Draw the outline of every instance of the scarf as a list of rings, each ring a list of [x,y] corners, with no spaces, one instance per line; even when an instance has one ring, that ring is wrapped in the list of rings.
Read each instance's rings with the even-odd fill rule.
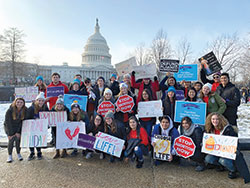
[[[188,128],[190,129],[185,130],[184,128],[184,132],[183,132],[185,136],[191,136],[193,134],[194,130],[197,126],[198,125],[190,124],[192,125]]]

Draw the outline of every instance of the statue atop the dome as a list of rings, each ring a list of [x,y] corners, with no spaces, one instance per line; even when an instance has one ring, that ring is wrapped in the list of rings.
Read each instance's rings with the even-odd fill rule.
[[[100,26],[99,28],[98,19],[97,17],[96,20],[95,32],[99,32]]]

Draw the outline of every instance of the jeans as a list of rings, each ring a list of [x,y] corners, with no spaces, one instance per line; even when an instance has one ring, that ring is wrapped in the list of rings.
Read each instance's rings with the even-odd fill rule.
[[[142,161],[143,159],[143,155],[147,155],[148,154],[148,150],[147,146],[146,146],[142,144],[140,145],[135,147],[134,149],[134,153],[136,157],[137,157],[139,161]],[[124,153],[125,157],[129,157],[126,152]]]
[[[11,155],[12,155],[13,147],[14,147],[14,143],[15,141],[16,150],[17,154],[20,154],[20,149],[21,151],[20,144],[20,138],[18,138],[15,136],[11,138],[8,142],[8,154]]]
[[[153,124],[152,121],[144,121],[140,120],[140,122],[141,126],[145,128],[149,137],[151,137],[152,129]]]
[[[228,169],[229,171],[234,172],[236,171],[236,169],[233,163],[233,160],[224,158],[211,155],[207,155],[205,158],[205,161],[210,164],[217,165],[221,165]]]
[[[36,147],[37,153],[37,154],[41,154],[41,147]],[[32,154],[34,155],[35,154],[34,149],[34,147],[31,147],[29,148],[31,153]]]

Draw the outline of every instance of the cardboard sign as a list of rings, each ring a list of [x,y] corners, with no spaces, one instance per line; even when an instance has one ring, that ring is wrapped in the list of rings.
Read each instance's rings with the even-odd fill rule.
[[[71,104],[74,102],[78,103],[80,105],[80,109],[81,109],[86,112],[87,104],[88,96],[78,95],[69,94],[65,94],[64,97],[64,103],[67,108],[71,111]]]
[[[184,136],[179,136],[179,137],[175,139],[174,144],[174,148],[176,152],[179,156],[181,156],[185,158],[188,158],[194,155],[196,146],[195,145],[192,139],[188,137]]]
[[[219,71],[222,70],[221,64],[218,61],[215,55],[212,50],[212,52],[211,52],[200,58],[199,57],[199,61],[203,66],[204,71],[205,69],[206,75],[210,75]]]
[[[154,148],[154,153],[153,155],[154,159],[159,160],[169,161],[171,146],[171,137],[167,136],[159,135],[154,135],[154,137],[156,145]]]
[[[186,116],[190,117],[192,120],[194,124],[205,125],[206,113],[206,103],[193,102],[183,101],[176,101],[175,106],[175,114],[174,121],[177,122],[181,122],[181,119]]]
[[[105,116],[108,111],[113,111],[111,112],[115,113],[115,106],[112,102],[108,101],[104,101],[100,104],[99,104],[97,112],[104,117],[105,117]]]
[[[104,152],[113,156],[120,157],[125,141],[116,137],[100,132],[99,132],[96,137],[96,140],[94,145],[94,149],[96,149],[100,151]]]
[[[58,97],[60,95],[64,95],[64,87],[63,86],[60,86],[56,87],[47,87],[47,97]]]
[[[162,105],[162,101],[160,100],[156,100],[158,101],[149,101],[145,102],[143,101],[138,103],[138,116],[139,118],[150,117],[159,117],[163,116]]]
[[[133,108],[135,104],[133,98],[131,96],[127,95],[122,95],[124,96],[121,96],[117,99],[116,104],[117,108],[119,108],[121,112],[125,113],[130,112],[131,112],[131,111]]]
[[[174,76],[177,82],[184,81],[182,80],[189,81],[197,81],[198,79],[198,74],[197,72],[198,68],[197,64],[190,64],[188,65],[180,65],[179,67],[179,71],[178,73],[174,73]]]
[[[47,140],[48,124],[48,120],[46,119],[33,119],[31,120],[24,120],[22,123],[21,142],[21,147],[46,147],[47,145]]]
[[[128,73],[131,73],[133,71],[133,67],[137,66],[136,60],[135,57],[131,57],[133,58],[130,58],[117,64],[115,64],[115,67],[117,72],[119,76],[122,76]]]
[[[236,158],[236,153],[238,141],[238,138],[236,137],[226,136],[211,134],[204,133],[202,145],[202,152],[205,153],[229,159],[235,160]]]
[[[157,75],[157,73],[156,64],[154,63],[150,64],[147,64],[140,66],[133,67],[133,69],[135,72],[135,77],[136,79],[147,78],[152,78]]]
[[[182,90],[176,90],[176,95],[175,93],[176,97],[176,100],[181,100],[185,99],[184,91]],[[167,97],[167,91],[166,89],[165,94]]]
[[[75,148],[82,148],[77,145],[78,137],[79,133],[81,133],[85,134],[86,131],[84,122],[62,122],[57,124],[56,133],[56,149],[60,149]]]
[[[22,88],[15,88],[15,98],[23,98],[26,102],[30,102],[36,99],[36,98],[38,94],[38,87],[26,87]]]
[[[94,145],[96,138],[93,136],[92,136],[85,134],[79,133],[77,144],[77,146],[79,146],[90,150],[94,150]]]
[[[160,73],[161,72],[176,72],[176,74],[179,70],[179,60],[165,59],[161,59],[159,66]]]
[[[52,127],[54,127],[58,124],[56,123],[62,122],[66,122],[67,120],[67,115],[66,111],[62,111],[60,112],[39,112],[39,115],[40,119],[48,119],[48,125]]]

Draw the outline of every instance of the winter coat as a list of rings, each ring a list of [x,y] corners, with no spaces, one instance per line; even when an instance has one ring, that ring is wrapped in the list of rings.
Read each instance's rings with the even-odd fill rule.
[[[88,127],[89,125],[89,119],[87,113],[81,110],[80,111],[80,120],[78,121],[82,121],[85,122],[85,127]],[[73,119],[71,119],[69,120],[74,122],[77,121],[77,116],[75,115],[73,115]],[[69,114],[69,119],[70,117],[71,111]]]
[[[237,125],[236,119],[238,118],[237,115],[237,109],[240,104],[240,93],[239,89],[235,87],[235,85],[230,82],[224,87],[223,87],[221,83],[217,88],[216,92],[226,101],[226,109],[224,113],[223,114],[227,119],[231,125]]]
[[[98,102],[104,94],[105,89],[109,87],[106,85],[104,85],[104,88],[102,92],[100,93],[98,85],[96,84],[93,89],[93,91],[96,96],[95,102],[96,100],[95,104],[95,108],[97,108]]]
[[[211,91],[215,92],[217,88],[220,84],[221,83],[217,83],[213,80],[211,80],[207,79],[206,74],[206,73],[202,68],[200,71],[200,76],[201,80],[203,83],[204,84],[209,83],[213,86],[212,87]]]
[[[125,128],[122,122],[121,122],[117,120],[112,120],[115,121],[117,128],[116,132],[113,133],[108,125],[108,131],[104,133],[110,134],[108,135],[114,136],[118,138],[122,139],[126,141],[127,140]]]
[[[207,114],[214,112],[216,112],[222,114],[225,112],[226,108],[226,104],[223,102],[221,98],[217,93],[212,93],[214,94],[210,94],[208,101],[207,110]]]
[[[112,92],[113,96],[115,96],[119,94],[120,90],[119,86],[119,82],[115,80],[114,82],[109,84],[109,87]]]
[[[148,135],[146,131],[143,127],[140,127],[140,131],[138,128],[139,132],[139,135],[137,135],[137,130],[130,130],[130,132],[128,134],[128,140],[131,139],[139,139],[141,140],[140,144],[142,144],[146,146],[150,145],[149,144]]]
[[[84,94],[84,90],[80,90],[80,89],[76,91],[75,90],[71,90],[66,94],[80,95],[87,95],[89,94],[85,92]]]
[[[96,99],[96,95],[93,88],[91,86],[88,90],[86,87],[83,87],[81,90],[82,92],[88,96],[87,108],[87,112],[92,112],[94,111],[96,106],[97,106],[97,102],[98,102]]]
[[[173,121],[175,114],[175,103],[176,99],[174,97],[174,101],[175,102],[171,103],[169,97],[167,96],[163,102],[162,105],[163,103],[163,114],[166,115],[170,116],[170,117]]]
[[[63,86],[64,88],[64,92],[66,95],[69,91],[68,87],[60,81],[59,82],[57,85],[53,84],[53,82],[50,83],[47,88],[50,87],[56,87]],[[54,105],[55,105],[58,98],[59,97],[50,97],[48,101],[49,101],[49,105],[50,111]],[[47,95],[47,89],[45,95],[46,97]]]
[[[92,121],[89,125],[90,126],[86,126],[86,132],[87,134],[92,133],[94,137],[98,132],[104,132],[104,125],[99,125],[96,129],[96,127]]]
[[[64,111],[66,111],[67,116],[67,120],[69,120],[69,114],[70,112],[68,108],[64,105]],[[56,105],[52,107],[51,111],[53,112],[57,112],[55,108],[56,106]]]
[[[49,111],[49,110],[46,104],[44,104],[38,113],[35,113],[35,105],[34,107],[35,104],[34,103],[28,108],[27,113],[27,119],[38,119],[39,117],[39,112],[45,111]]]
[[[5,133],[6,131],[7,136],[12,136],[16,134],[17,133],[21,134],[22,125],[21,114],[17,115],[17,119],[15,121],[12,116],[13,111],[13,107],[11,106],[10,106],[5,115],[4,127]],[[24,121],[27,117],[27,109],[25,106],[25,114]]]

